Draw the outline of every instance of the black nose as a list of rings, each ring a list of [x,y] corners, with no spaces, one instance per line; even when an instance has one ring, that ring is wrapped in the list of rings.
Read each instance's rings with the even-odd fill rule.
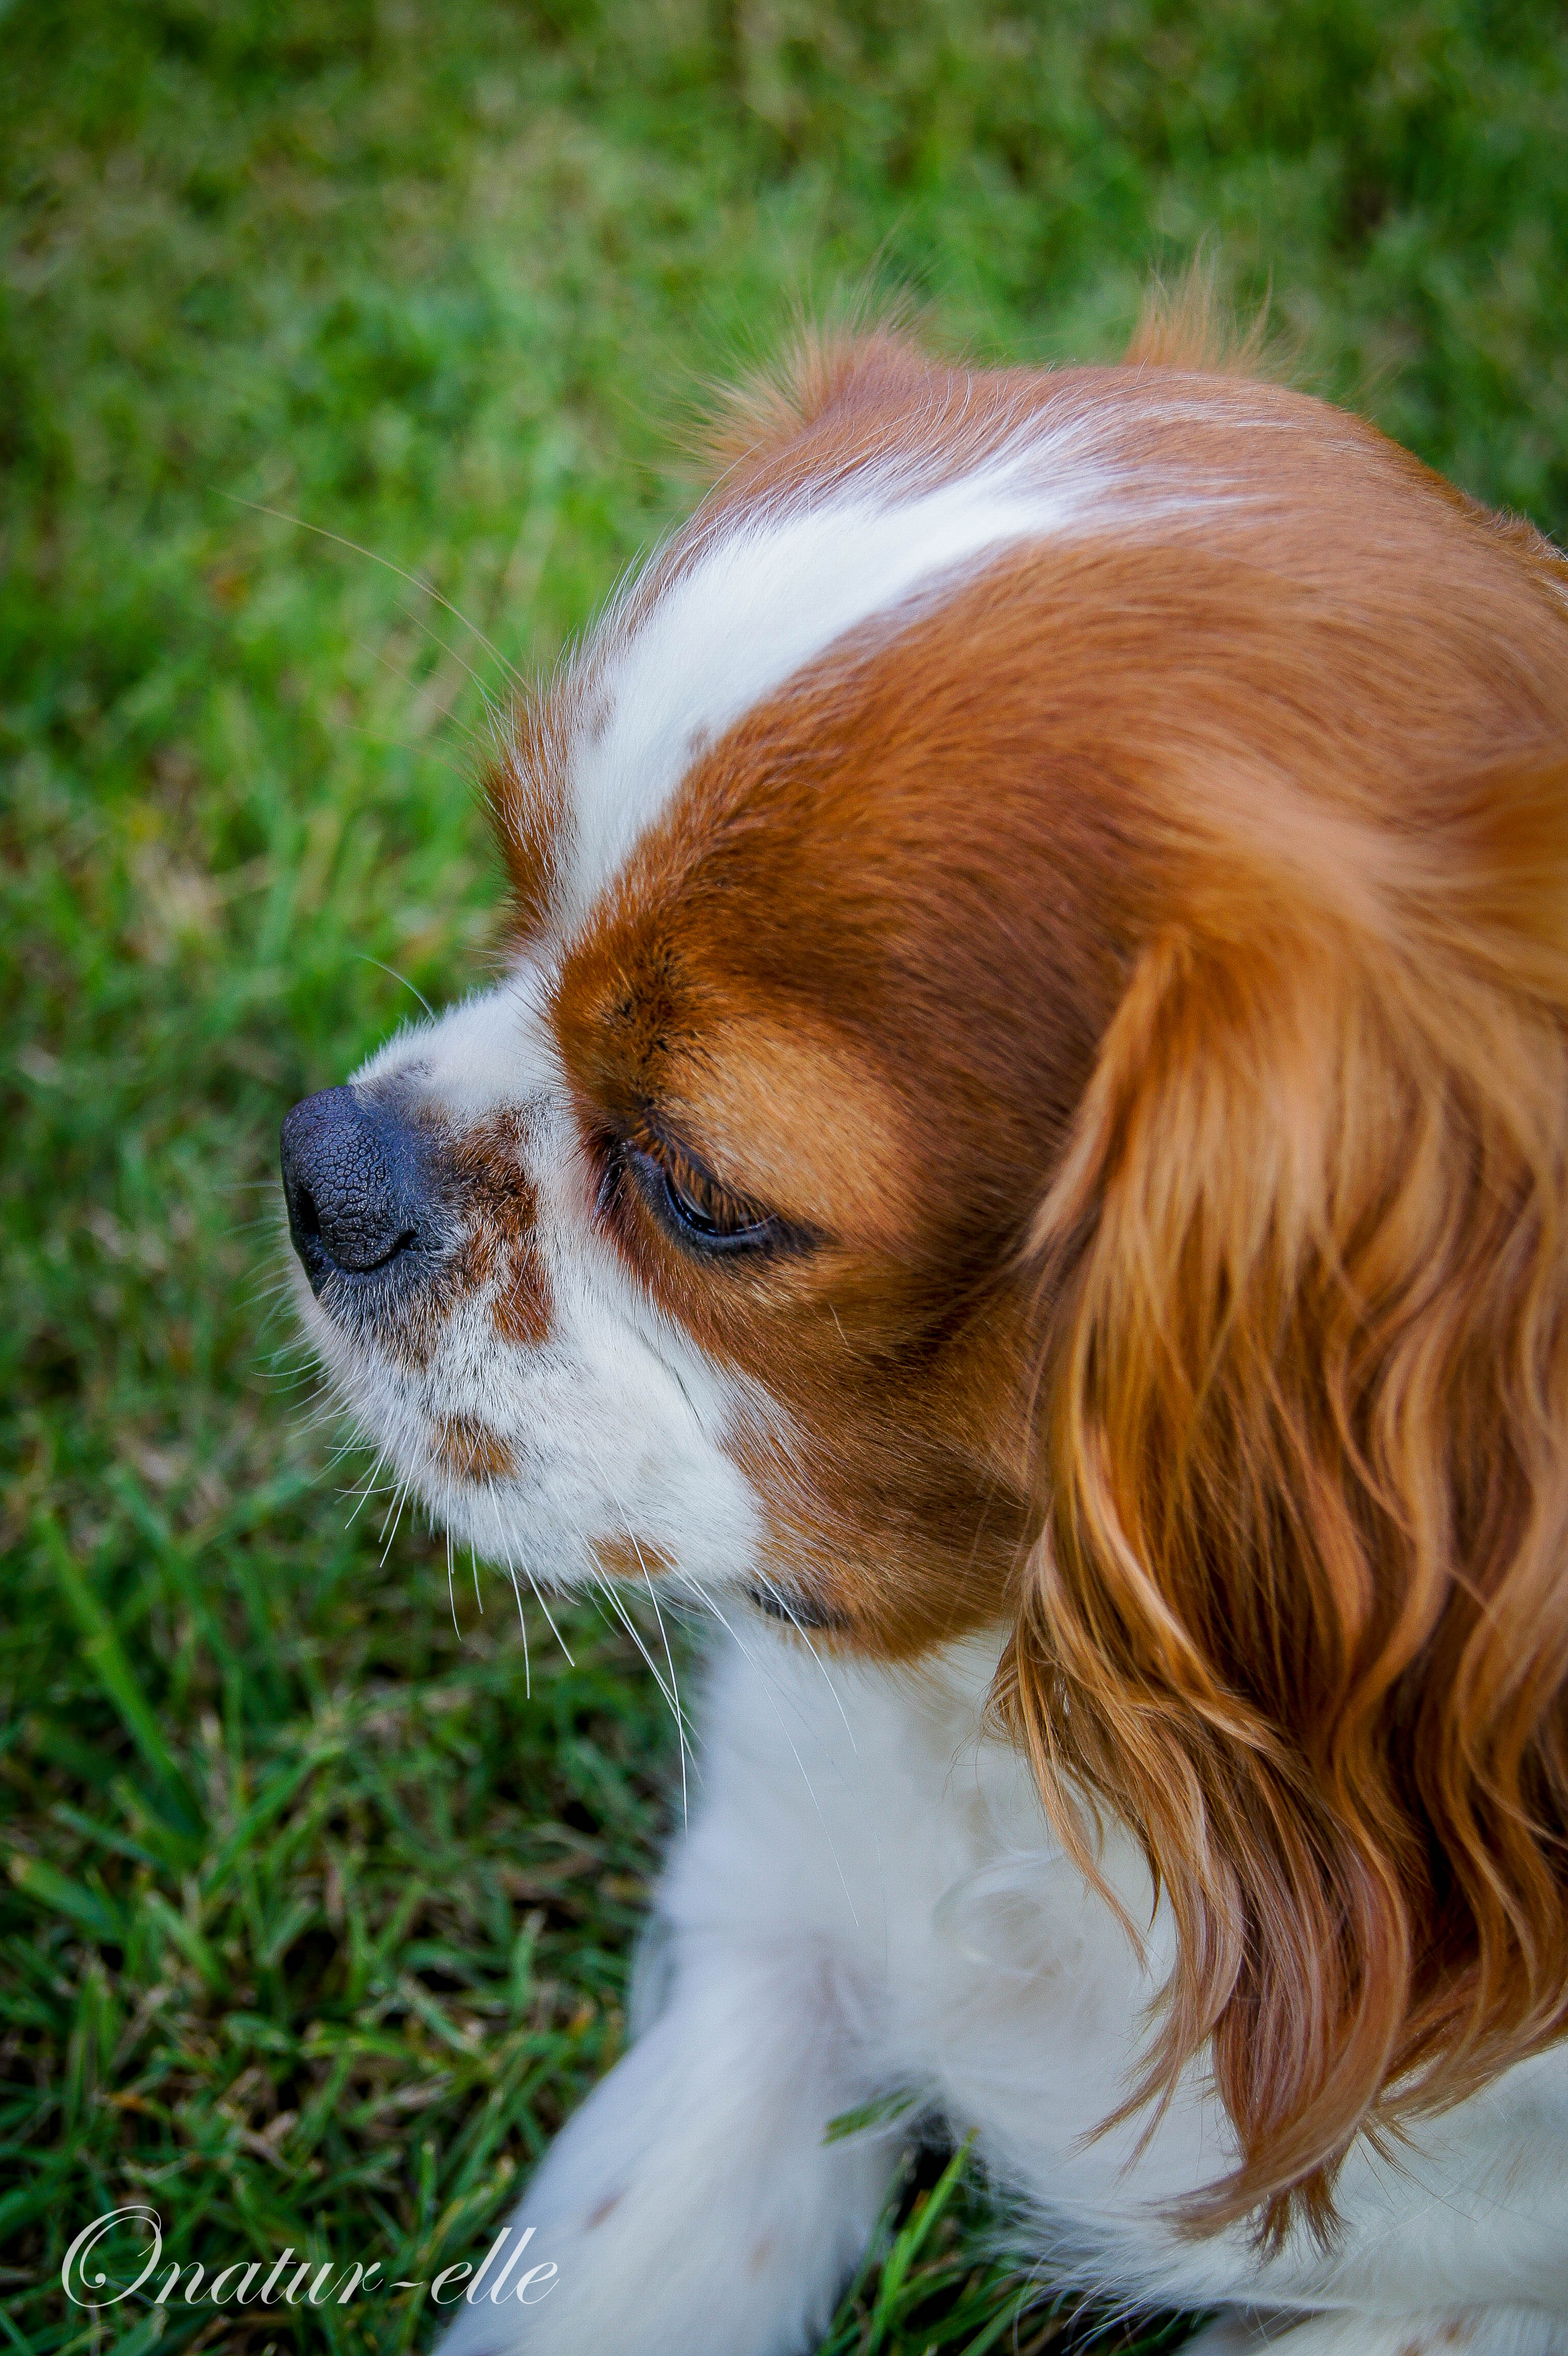
[[[424,1238],[430,1226],[430,1205],[419,1137],[407,1121],[349,1087],[337,1087],[310,1097],[293,1107],[281,1130],[281,1163],[292,1241],[316,1292],[334,1272],[359,1279],[388,1269]]]

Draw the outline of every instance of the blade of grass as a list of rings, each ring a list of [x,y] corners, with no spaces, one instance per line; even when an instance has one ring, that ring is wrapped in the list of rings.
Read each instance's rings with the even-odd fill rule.
[[[105,1895],[72,1880],[46,1861],[14,1850],[6,1860],[10,1881],[38,1906],[65,1918],[104,1944],[124,1945],[125,1936],[124,1920],[120,1908]]]
[[[48,1555],[58,1583],[81,1633],[82,1655],[93,1670],[143,1758],[195,1823],[200,1815],[178,1764],[137,1681],[108,1612],[72,1558],[53,1515],[42,1512],[35,1518],[34,1528]]]

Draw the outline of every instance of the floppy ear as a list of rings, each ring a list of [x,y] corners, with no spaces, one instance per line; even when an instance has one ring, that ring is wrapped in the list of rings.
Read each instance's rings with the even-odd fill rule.
[[[1177,932],[1148,948],[1107,1037],[1069,1156],[1037,1223],[1043,1284],[1039,1522],[997,1700],[1032,1756],[1048,1809],[1091,1877],[1097,1810],[1134,1827],[1175,1914],[1179,1954],[1143,2081],[1119,2117],[1163,2095],[1205,2043],[1240,2146],[1236,2171],[1185,2217],[1200,2233],[1255,2211],[1266,2239],[1302,2215],[1322,2235],[1333,2229],[1332,2175],[1355,2135],[1453,2099],[1562,2029],[1568,2017],[1568,1226],[1562,842],[1568,771],[1533,782],[1555,856],[1508,873],[1477,853],[1469,907],[1445,906],[1401,946],[1282,920],[1260,949],[1256,910],[1217,942]]]

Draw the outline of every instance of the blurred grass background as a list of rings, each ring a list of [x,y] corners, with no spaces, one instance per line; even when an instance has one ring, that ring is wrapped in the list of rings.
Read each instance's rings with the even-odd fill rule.
[[[389,2351],[426,2346],[435,2319],[419,2292],[304,2313],[69,2308],[57,2273],[70,2234],[118,2202],[157,2207],[170,2261],[297,2252],[423,2277],[482,2244],[553,2129],[618,2048],[628,1942],[672,1794],[671,1722],[629,1641],[585,1610],[565,1615],[572,1665],[535,1625],[529,1699],[510,1592],[459,1587],[454,1633],[443,1548],[333,1460],[276,1305],[275,1128],[293,1098],[339,1078],[413,1004],[386,965],[435,1000],[483,976],[497,876],[470,780],[506,672],[542,668],[685,498],[676,430],[702,389],[842,286],[907,290],[943,343],[986,359],[1113,354],[1152,268],[1176,269],[1210,236],[1227,293],[1272,315],[1307,382],[1359,405],[1478,495],[1568,530],[1568,40],[1558,0],[157,0],[0,5],[0,745],[2,1646],[0,1741],[0,2344],[28,2351],[198,2346]],[[845,2302],[832,2350],[1032,2349],[1065,2326],[986,2255],[982,2193],[931,2157],[904,2184],[893,2252]]]

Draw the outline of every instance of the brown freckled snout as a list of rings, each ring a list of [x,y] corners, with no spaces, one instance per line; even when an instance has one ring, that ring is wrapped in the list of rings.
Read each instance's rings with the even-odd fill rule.
[[[295,1105],[283,1124],[281,1164],[292,1241],[317,1295],[335,1278],[360,1290],[381,1287],[441,1249],[443,1242],[424,1142],[413,1126],[392,1109],[348,1086],[322,1091]]]

